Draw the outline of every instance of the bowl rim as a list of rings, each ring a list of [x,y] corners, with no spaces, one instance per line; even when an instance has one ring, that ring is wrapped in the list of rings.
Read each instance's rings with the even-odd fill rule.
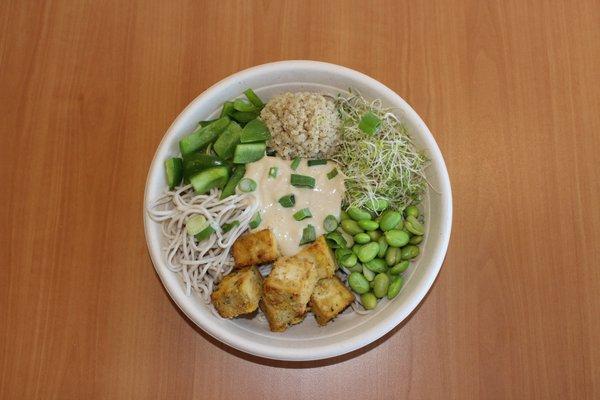
[[[166,291],[182,312],[197,326],[217,340],[243,352],[269,359],[292,361],[304,361],[326,359],[355,351],[377,340],[389,332],[409,316],[426,296],[439,273],[447,251],[451,232],[452,220],[452,195],[450,181],[446,165],[440,150],[430,131],[422,119],[402,97],[382,83],[367,75],[355,70],[335,64],[309,60],[286,60],[262,64],[239,71],[222,79],[205,90],[192,100],[177,116],[166,131],[157,147],[149,167],[145,185],[142,209],[146,242],[153,265]],[[433,249],[432,261],[430,269],[410,295],[405,306],[386,319],[374,325],[352,338],[338,342],[310,348],[283,348],[265,345],[242,338],[237,335],[215,326],[209,320],[194,312],[185,301],[186,294],[179,288],[167,283],[160,266],[165,268],[161,249],[151,243],[150,224],[155,223],[148,217],[147,208],[152,178],[158,155],[168,138],[174,134],[174,128],[182,118],[204,98],[224,86],[233,85],[242,76],[293,68],[332,72],[352,77],[363,82],[377,92],[392,98],[400,104],[405,117],[411,119],[425,144],[431,161],[439,172],[439,191],[444,194],[441,203],[443,217],[440,221],[440,246]]]

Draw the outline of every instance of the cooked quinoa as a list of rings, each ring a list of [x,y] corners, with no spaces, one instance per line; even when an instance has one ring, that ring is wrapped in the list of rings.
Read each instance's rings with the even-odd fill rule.
[[[326,158],[331,156],[335,151],[339,141],[339,133],[340,119],[333,100],[327,98],[320,94],[307,92],[293,93],[288,92],[273,97],[266,105],[261,112],[260,117],[268,127],[272,136],[268,144],[271,148],[275,150],[278,156],[288,160],[295,157],[314,158]]]

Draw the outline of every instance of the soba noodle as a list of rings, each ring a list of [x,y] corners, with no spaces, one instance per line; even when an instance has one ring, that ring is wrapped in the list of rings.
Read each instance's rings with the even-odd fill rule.
[[[223,200],[219,199],[220,191],[214,188],[209,194],[197,195],[190,184],[172,190],[168,190],[148,207],[149,216],[155,221],[161,223],[165,242],[163,250],[167,267],[172,271],[179,274],[185,284],[187,296],[195,291],[205,302],[209,303],[214,284],[233,269],[233,259],[230,253],[230,248],[238,237],[247,230],[250,221],[258,208],[257,200],[250,194],[232,195]],[[199,242],[192,236],[188,234],[185,226],[187,219],[196,214],[203,215],[216,232],[207,239]],[[238,220],[239,224],[224,234],[220,227]]]

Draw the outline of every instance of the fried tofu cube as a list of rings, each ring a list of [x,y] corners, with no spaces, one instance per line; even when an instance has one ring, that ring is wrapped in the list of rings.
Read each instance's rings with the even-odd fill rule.
[[[316,241],[306,247],[295,256],[305,259],[314,263],[318,274],[319,279],[330,277],[334,274],[336,267],[336,263],[331,250],[328,245],[324,236],[320,236]]]
[[[251,313],[257,310],[262,293],[262,276],[256,267],[249,267],[232,272],[225,276],[211,295],[212,303],[220,315],[225,318],[232,318],[241,315]]]
[[[307,311],[307,305],[318,278],[316,268],[312,262],[297,257],[279,258],[274,264],[270,274],[263,282],[263,291],[262,308],[268,320],[271,331],[280,332],[286,330],[289,325],[300,322]]]
[[[327,278],[318,281],[311,296],[310,305],[317,321],[319,325],[325,325],[334,318],[355,300],[354,294],[335,276]]]
[[[236,240],[232,247],[232,252],[235,262],[235,268],[241,268],[254,265],[259,265],[275,261],[278,258],[279,254],[275,237],[269,228],[256,232],[252,232],[242,236]]]

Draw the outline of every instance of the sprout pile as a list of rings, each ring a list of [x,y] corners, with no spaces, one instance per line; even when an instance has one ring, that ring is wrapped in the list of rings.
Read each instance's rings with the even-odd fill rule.
[[[416,150],[404,124],[389,109],[383,108],[380,99],[369,102],[357,92],[351,92],[348,97],[338,96],[336,100],[341,119],[341,137],[339,150],[333,158],[341,165],[346,178],[346,205],[377,211],[373,205],[382,199],[388,201],[391,207],[402,210],[411,205],[420,203],[427,186],[424,170],[429,160],[424,154]]]

